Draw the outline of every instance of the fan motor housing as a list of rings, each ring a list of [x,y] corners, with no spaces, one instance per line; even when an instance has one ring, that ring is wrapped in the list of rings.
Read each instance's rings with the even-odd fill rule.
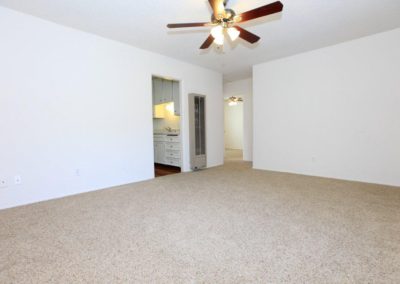
[[[229,23],[233,22],[236,15],[235,11],[231,9],[225,9],[225,17],[221,19],[216,19],[215,15],[213,13],[211,17],[211,22],[214,23]]]

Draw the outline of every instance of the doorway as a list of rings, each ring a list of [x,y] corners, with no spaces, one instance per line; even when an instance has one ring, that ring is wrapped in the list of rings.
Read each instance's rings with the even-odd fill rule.
[[[225,160],[228,161],[243,161],[243,133],[244,135],[243,126],[244,117],[243,114],[244,111],[243,106],[243,98],[237,96],[235,97],[230,97],[225,99],[224,106],[224,118],[225,122],[224,129],[225,151]]]
[[[159,177],[179,173],[181,172],[182,162],[181,124],[180,91],[180,81],[172,80],[156,76],[152,76],[152,96],[153,118],[153,138],[154,160],[154,173],[155,177]]]

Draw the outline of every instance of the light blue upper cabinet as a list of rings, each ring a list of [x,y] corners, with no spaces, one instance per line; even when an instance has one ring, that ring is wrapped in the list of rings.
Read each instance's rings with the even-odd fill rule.
[[[180,97],[179,82],[175,81],[167,80],[156,77],[153,77],[153,105],[155,105],[167,103],[174,102],[175,110],[175,115],[180,115]]]
[[[163,94],[163,80],[160,78],[153,77],[153,104],[155,105],[164,103]]]
[[[174,108],[174,112],[175,116],[180,116],[180,86],[179,82],[175,81],[174,80],[172,84],[173,86],[173,96]]]
[[[173,81],[167,80],[162,80],[162,85],[163,99],[163,103],[173,102]]]

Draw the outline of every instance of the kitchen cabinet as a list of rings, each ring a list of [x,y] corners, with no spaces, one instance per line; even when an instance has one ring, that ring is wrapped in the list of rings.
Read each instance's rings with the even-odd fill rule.
[[[180,93],[179,82],[177,81],[173,81],[172,85],[173,93],[174,111],[174,115],[176,116],[180,116]]]
[[[167,80],[156,77],[153,77],[153,105],[157,105],[172,102],[174,102],[175,115],[178,116],[180,115],[180,97],[179,82],[175,81]]]
[[[166,160],[165,151],[165,143],[163,142],[156,142],[154,146],[155,156],[155,163],[164,164],[165,164]]]
[[[154,135],[154,157],[155,163],[174,166],[181,167],[181,151],[180,136],[176,135],[172,136],[167,134],[163,135]]]
[[[162,80],[162,99],[163,103],[173,102],[173,81],[167,80]]]
[[[165,164],[166,160],[165,152],[165,148],[166,144],[164,135],[155,135],[154,138],[154,159],[155,163],[164,164]]]
[[[181,167],[181,151],[180,136],[171,136],[167,135],[166,137],[165,148],[165,164],[178,167]]]
[[[153,77],[153,104],[156,105],[164,103],[163,90],[163,79],[159,78]]]

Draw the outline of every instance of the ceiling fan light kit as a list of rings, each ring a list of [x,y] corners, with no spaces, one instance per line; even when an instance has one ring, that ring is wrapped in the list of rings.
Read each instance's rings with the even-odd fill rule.
[[[214,39],[214,42],[218,45],[223,45],[224,41],[224,30],[222,26],[218,25],[211,29],[211,34]]]
[[[243,102],[243,98],[234,96],[231,97],[227,99],[229,107],[230,106],[234,106],[238,105],[238,104]]]
[[[210,47],[213,42],[219,46],[223,45],[225,40],[225,31],[233,42],[239,37],[248,42],[253,44],[259,41],[260,37],[238,26],[237,24],[281,12],[283,9],[283,4],[279,1],[237,15],[232,9],[226,9],[227,0],[209,0],[213,13],[211,17],[211,22],[197,23],[167,24],[167,28],[204,27],[212,26],[211,33],[207,39],[199,49],[206,49]]]
[[[231,40],[234,41],[240,36],[240,31],[234,27],[232,27],[227,29],[228,34]]]

